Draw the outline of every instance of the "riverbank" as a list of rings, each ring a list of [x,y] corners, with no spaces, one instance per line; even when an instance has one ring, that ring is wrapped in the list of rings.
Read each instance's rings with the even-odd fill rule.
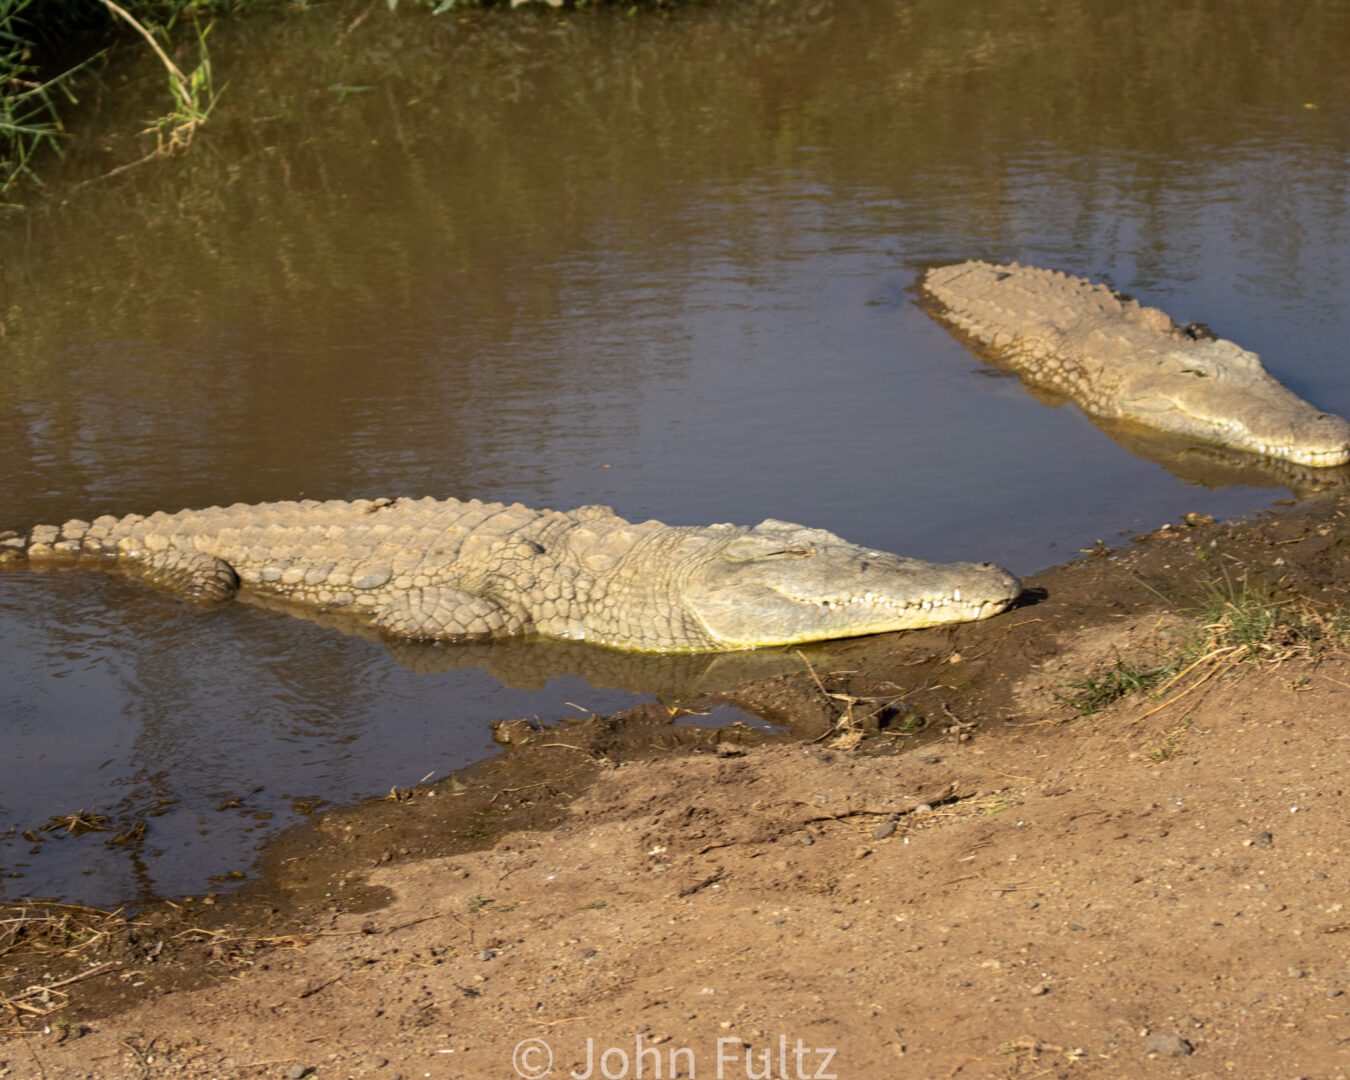
[[[0,1077],[509,1076],[521,1041],[520,1068],[607,1075],[1059,1076],[1340,1077],[1350,1072],[1350,916],[1344,907],[1350,661],[1339,616],[1350,574],[1343,499],[1329,497],[1238,525],[1178,522],[1111,551],[1104,547],[1030,580],[1032,602],[986,623],[837,644],[799,672],[690,703],[695,711],[732,704],[789,725],[796,738],[782,743],[750,730],[682,727],[656,708],[554,728],[506,724],[507,753],[453,786],[411,790],[323,816],[271,846],[260,881],[236,897],[197,898],[135,917],[69,924],[63,942],[15,942],[3,991],[24,1030],[0,1044]]]

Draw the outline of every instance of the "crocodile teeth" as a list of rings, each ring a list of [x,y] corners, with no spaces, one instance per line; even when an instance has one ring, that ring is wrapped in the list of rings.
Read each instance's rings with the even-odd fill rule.
[[[972,611],[984,610],[992,605],[993,601],[977,601],[963,599],[959,590],[954,590],[953,595],[905,602],[892,600],[869,593],[855,597],[817,601],[823,607],[830,610],[841,610],[862,605],[887,608],[903,611],[928,611],[939,608],[961,606]],[[799,602],[807,603],[806,600],[798,598]]]

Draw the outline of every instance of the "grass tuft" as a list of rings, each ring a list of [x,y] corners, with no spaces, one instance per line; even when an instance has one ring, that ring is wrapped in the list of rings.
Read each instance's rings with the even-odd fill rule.
[[[1339,609],[1320,607],[1305,597],[1279,598],[1266,586],[1249,580],[1245,574],[1236,580],[1226,573],[1207,584],[1193,610],[1197,631],[1182,638],[1175,653],[1151,664],[1141,665],[1117,660],[1113,665],[1074,682],[1060,700],[1087,717],[1120,699],[1134,694],[1151,694],[1162,703],[1140,716],[1138,721],[1159,711],[1219,673],[1250,662],[1274,665],[1298,657],[1313,657],[1326,648],[1350,644],[1350,616]]]
[[[1140,666],[1117,660],[1111,667],[1070,683],[1071,693],[1061,695],[1061,701],[1075,708],[1081,716],[1090,716],[1118,700],[1132,694],[1150,692],[1160,683],[1174,675],[1180,666],[1179,658],[1153,666]]]
[[[1321,609],[1305,598],[1278,599],[1265,587],[1249,582],[1245,576],[1235,582],[1226,576],[1207,585],[1199,612],[1209,649],[1228,648],[1242,653],[1242,658],[1278,662],[1299,655],[1310,655],[1323,646],[1344,645],[1350,638],[1350,620],[1344,612],[1334,609]]]

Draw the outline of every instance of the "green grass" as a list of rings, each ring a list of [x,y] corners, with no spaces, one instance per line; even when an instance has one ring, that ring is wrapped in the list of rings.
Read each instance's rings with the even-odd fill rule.
[[[45,152],[58,151],[66,133],[61,108],[78,103],[73,89],[78,74],[125,34],[151,51],[164,69],[169,80],[170,111],[149,127],[156,135],[156,154],[184,147],[208,116],[217,98],[205,41],[211,27],[195,25],[200,61],[190,73],[183,73],[169,56],[170,32],[181,15],[207,7],[195,0],[5,0],[0,0],[0,196],[22,182],[41,183],[34,162]],[[50,73],[52,57],[65,55],[81,49],[85,58],[60,73]]]
[[[1117,660],[1112,666],[1070,683],[1070,692],[1061,696],[1061,700],[1075,709],[1083,716],[1093,715],[1119,699],[1133,694],[1146,693],[1173,676],[1184,666],[1182,657],[1178,656],[1158,665],[1140,666]]]
[[[21,177],[35,177],[31,165],[32,159],[44,147],[55,143],[62,132],[56,101],[66,76],[44,80],[40,78],[35,61],[31,22],[25,13],[33,0],[0,0],[0,194],[4,193]]]

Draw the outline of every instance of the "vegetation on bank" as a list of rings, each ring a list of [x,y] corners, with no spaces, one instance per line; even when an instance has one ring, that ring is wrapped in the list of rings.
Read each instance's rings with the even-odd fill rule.
[[[67,133],[64,117],[78,101],[77,90],[91,79],[91,66],[111,49],[124,45],[147,49],[164,71],[166,80],[165,113],[146,130],[156,138],[148,158],[187,147],[198,128],[207,121],[220,94],[211,67],[208,43],[213,18],[252,9],[309,6],[311,0],[0,0],[0,195],[22,181],[39,182],[42,155],[58,152]],[[404,7],[420,6],[437,15],[468,7],[492,6],[495,0],[404,0]],[[560,8],[566,0],[496,0],[502,6],[517,7],[537,3]],[[665,7],[669,0],[642,0],[643,6]],[[194,57],[190,66],[173,58],[186,52]],[[569,0],[577,8],[606,0]],[[399,8],[401,0],[383,0],[390,11]]]
[[[1326,647],[1342,647],[1350,642],[1350,614],[1318,607],[1302,597],[1276,598],[1270,591],[1243,578],[1235,581],[1225,575],[1209,583],[1192,611],[1196,625],[1169,655],[1142,663],[1122,660],[1072,683],[1062,700],[1085,716],[1096,713],[1117,700],[1133,694],[1148,694],[1163,702],[1143,715],[1161,710],[1210,679],[1244,662],[1278,663],[1297,657],[1312,658]]]

